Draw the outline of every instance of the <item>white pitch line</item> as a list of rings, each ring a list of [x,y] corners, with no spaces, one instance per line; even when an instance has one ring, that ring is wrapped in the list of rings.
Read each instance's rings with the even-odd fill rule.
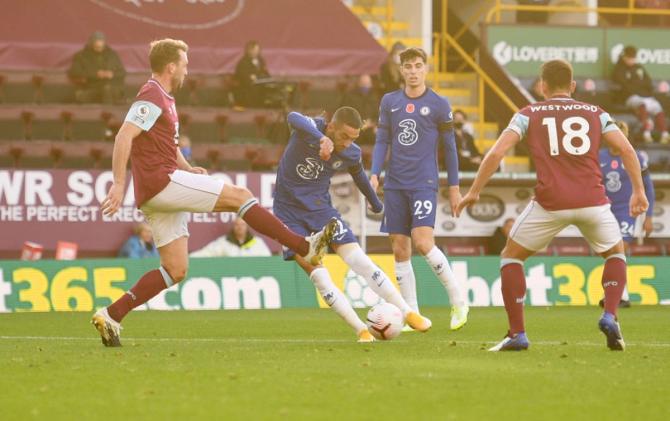
[[[280,339],[258,338],[159,338],[125,337],[124,341],[152,342],[215,343],[310,343],[314,344],[323,343],[353,343],[353,340],[337,339],[294,339],[288,338]],[[94,337],[43,336],[0,336],[0,340],[35,340],[58,341],[98,341],[101,339]],[[498,342],[494,341],[457,340],[446,338],[438,341],[444,343],[466,344],[469,345],[494,344]],[[640,342],[638,343],[627,343],[627,346],[652,347],[670,347],[670,343],[658,342]],[[563,346],[564,341],[531,341],[531,345],[554,346]],[[602,347],[604,342],[576,342],[572,343],[568,342],[567,345]]]

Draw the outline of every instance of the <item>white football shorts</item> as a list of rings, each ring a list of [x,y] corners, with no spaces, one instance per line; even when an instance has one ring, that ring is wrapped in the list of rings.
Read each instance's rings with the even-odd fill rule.
[[[510,238],[525,248],[532,251],[539,251],[547,247],[556,235],[566,227],[574,224],[580,231],[593,250],[597,253],[601,253],[610,249],[622,239],[618,224],[610,209],[610,204],[582,208],[551,211],[546,211],[536,200],[532,200],[516,220],[510,232]]]
[[[170,182],[163,190],[144,204],[141,209],[152,230],[155,244],[158,249],[181,237],[189,235],[187,224],[189,212],[200,213],[213,211],[219,196],[224,186],[224,182],[209,175],[196,174],[180,170],[177,170],[170,175]]]

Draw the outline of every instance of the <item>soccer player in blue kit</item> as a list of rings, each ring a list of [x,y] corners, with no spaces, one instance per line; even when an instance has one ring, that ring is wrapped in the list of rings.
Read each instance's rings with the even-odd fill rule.
[[[413,311],[386,275],[363,251],[352,232],[332,204],[329,192],[330,180],[338,170],[348,170],[360,191],[367,197],[373,211],[379,214],[384,208],[371,185],[362,165],[361,150],[354,142],[359,135],[363,123],[358,111],[350,107],[340,107],[334,114],[330,123],[321,118],[310,118],[292,111],[287,118],[291,131],[290,139],[281,159],[277,174],[273,211],[280,220],[297,233],[310,233],[336,221],[337,227],[330,243],[331,247],[353,271],[364,278],[375,293],[401,310],[408,325],[419,331],[427,331],[431,326],[430,320]],[[360,319],[345,296],[334,284],[327,270],[321,265],[313,265],[290,249],[284,248],[284,260],[295,260],[307,274],[326,303],[356,331],[359,342],[372,342],[374,338]]]
[[[418,312],[415,277],[411,263],[412,244],[425,259],[446,289],[452,306],[450,328],[455,331],[466,324],[469,309],[466,303],[463,286],[456,278],[444,253],[434,243],[434,229],[437,206],[438,176],[437,147],[441,141],[445,148],[446,167],[448,174],[448,190],[452,213],[461,199],[458,174],[458,161],[453,130],[452,112],[448,100],[427,87],[425,81],[428,70],[426,53],[418,48],[409,48],[400,54],[401,73],[405,82],[405,88],[387,94],[382,98],[376,143],[374,148],[370,181],[376,191],[388,150],[390,155],[384,182],[385,213],[380,230],[389,234],[394,255],[396,275],[402,295],[414,310]]]
[[[611,203],[611,210],[619,224],[626,254],[629,254],[629,244],[633,242],[635,238],[649,235],[652,231],[652,219],[655,194],[653,183],[648,168],[648,157],[637,151],[637,155],[640,162],[645,193],[649,202],[649,206],[645,214],[634,217],[630,216],[628,203],[633,190],[631,180],[624,168],[621,155],[609,148],[602,148],[599,153],[599,160],[606,194]],[[629,307],[630,303],[627,289],[625,289],[619,307]],[[621,129],[624,136],[628,137],[628,125],[624,122],[618,121],[614,123]],[[600,301],[600,306],[604,307],[604,299]]]

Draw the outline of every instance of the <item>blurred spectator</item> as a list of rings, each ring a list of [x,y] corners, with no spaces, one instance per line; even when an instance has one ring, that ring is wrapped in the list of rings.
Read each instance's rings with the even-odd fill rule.
[[[654,127],[660,134],[660,143],[665,144],[670,142],[665,115],[660,103],[654,96],[653,85],[650,77],[642,65],[636,62],[637,49],[630,45],[625,47],[614,69],[613,80],[618,86],[620,95],[620,101],[635,112],[643,128],[643,140],[648,143],[653,142],[652,133]]]
[[[246,43],[244,54],[236,65],[234,77],[237,84],[235,91],[235,99],[236,105],[247,107],[261,107],[265,104],[266,94],[265,86],[261,82],[265,79],[270,78],[265,61],[261,54],[261,49],[260,44],[253,40]]]
[[[371,76],[367,74],[364,74],[359,77],[356,87],[345,94],[340,105],[340,106],[348,106],[357,110],[360,114],[364,122],[363,126],[356,144],[375,144],[376,127],[379,111],[379,98],[374,89]]]
[[[514,224],[515,220],[512,218],[507,218],[504,222],[502,226],[497,227],[495,231],[492,236],[488,240],[488,251],[487,249],[489,255],[497,255],[501,253],[505,246],[510,232]]]
[[[151,227],[146,223],[138,223],[134,229],[134,233],[123,245],[119,252],[118,257],[135,258],[147,258],[160,257],[154,244]]]
[[[387,58],[381,66],[379,77],[382,93],[388,93],[403,88],[403,79],[400,72],[400,53],[407,48],[400,41],[393,44]]]
[[[106,40],[103,32],[94,32],[85,47],[75,54],[68,75],[71,81],[76,85],[75,92],[76,101],[84,103],[99,102],[110,104],[120,102],[124,99],[123,89],[126,72],[116,52],[106,44]]]
[[[270,256],[271,252],[262,238],[255,236],[249,231],[247,223],[241,218],[236,218],[232,230],[225,236],[220,237],[199,250],[195,251],[190,254],[191,257],[223,257],[227,256],[234,257]]]
[[[189,164],[193,164],[192,151],[191,143],[190,139],[187,135],[181,134],[179,137],[179,147],[181,152],[185,159]]]
[[[455,140],[457,148],[459,161],[459,169],[462,171],[477,171],[482,160],[482,155],[475,145],[474,139],[471,130],[468,130],[467,116],[462,110],[456,110],[453,114]]]
[[[548,19],[548,12],[530,11],[516,11],[516,22],[519,23],[542,24],[546,24]],[[551,0],[517,0],[517,4],[522,6],[526,5],[535,6],[545,6],[549,4]]]

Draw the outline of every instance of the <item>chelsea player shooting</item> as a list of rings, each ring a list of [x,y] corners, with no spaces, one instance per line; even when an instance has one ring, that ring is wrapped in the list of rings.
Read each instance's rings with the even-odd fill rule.
[[[339,170],[348,170],[358,188],[365,196],[375,213],[383,211],[383,205],[375,193],[363,168],[360,149],[354,142],[359,135],[363,123],[358,111],[350,107],[340,107],[329,122],[322,118],[310,118],[293,111],[287,117],[291,132],[289,143],[283,154],[278,168],[273,208],[274,214],[283,222],[297,232],[309,233],[319,229],[322,223],[330,225],[333,220],[338,224],[330,244],[334,250],[354,272],[363,277],[375,293],[401,310],[407,324],[420,331],[427,331],[431,326],[430,320],[421,316],[407,304],[385,273],[364,253],[352,231],[332,204],[329,190],[331,177]],[[334,284],[327,270],[321,265],[314,265],[291,250],[284,248],[284,260],[295,260],[307,274],[326,303],[355,330],[359,342],[370,342],[375,339],[368,331],[366,325],[358,317],[345,296]]]
[[[453,131],[452,111],[448,100],[426,86],[425,81],[428,70],[426,53],[418,48],[410,48],[400,53],[401,73],[405,81],[405,88],[386,94],[382,99],[370,181],[376,190],[379,183],[378,178],[382,170],[388,152],[389,156],[384,183],[385,213],[380,230],[389,234],[394,255],[397,279],[403,298],[418,312],[415,277],[411,263],[412,244],[426,260],[447,291],[452,308],[450,328],[455,331],[467,323],[468,308],[461,283],[457,280],[444,253],[435,245],[434,232],[437,206],[438,176],[437,148],[440,142],[444,145],[451,207],[453,213],[461,198],[458,173],[458,160]]]

